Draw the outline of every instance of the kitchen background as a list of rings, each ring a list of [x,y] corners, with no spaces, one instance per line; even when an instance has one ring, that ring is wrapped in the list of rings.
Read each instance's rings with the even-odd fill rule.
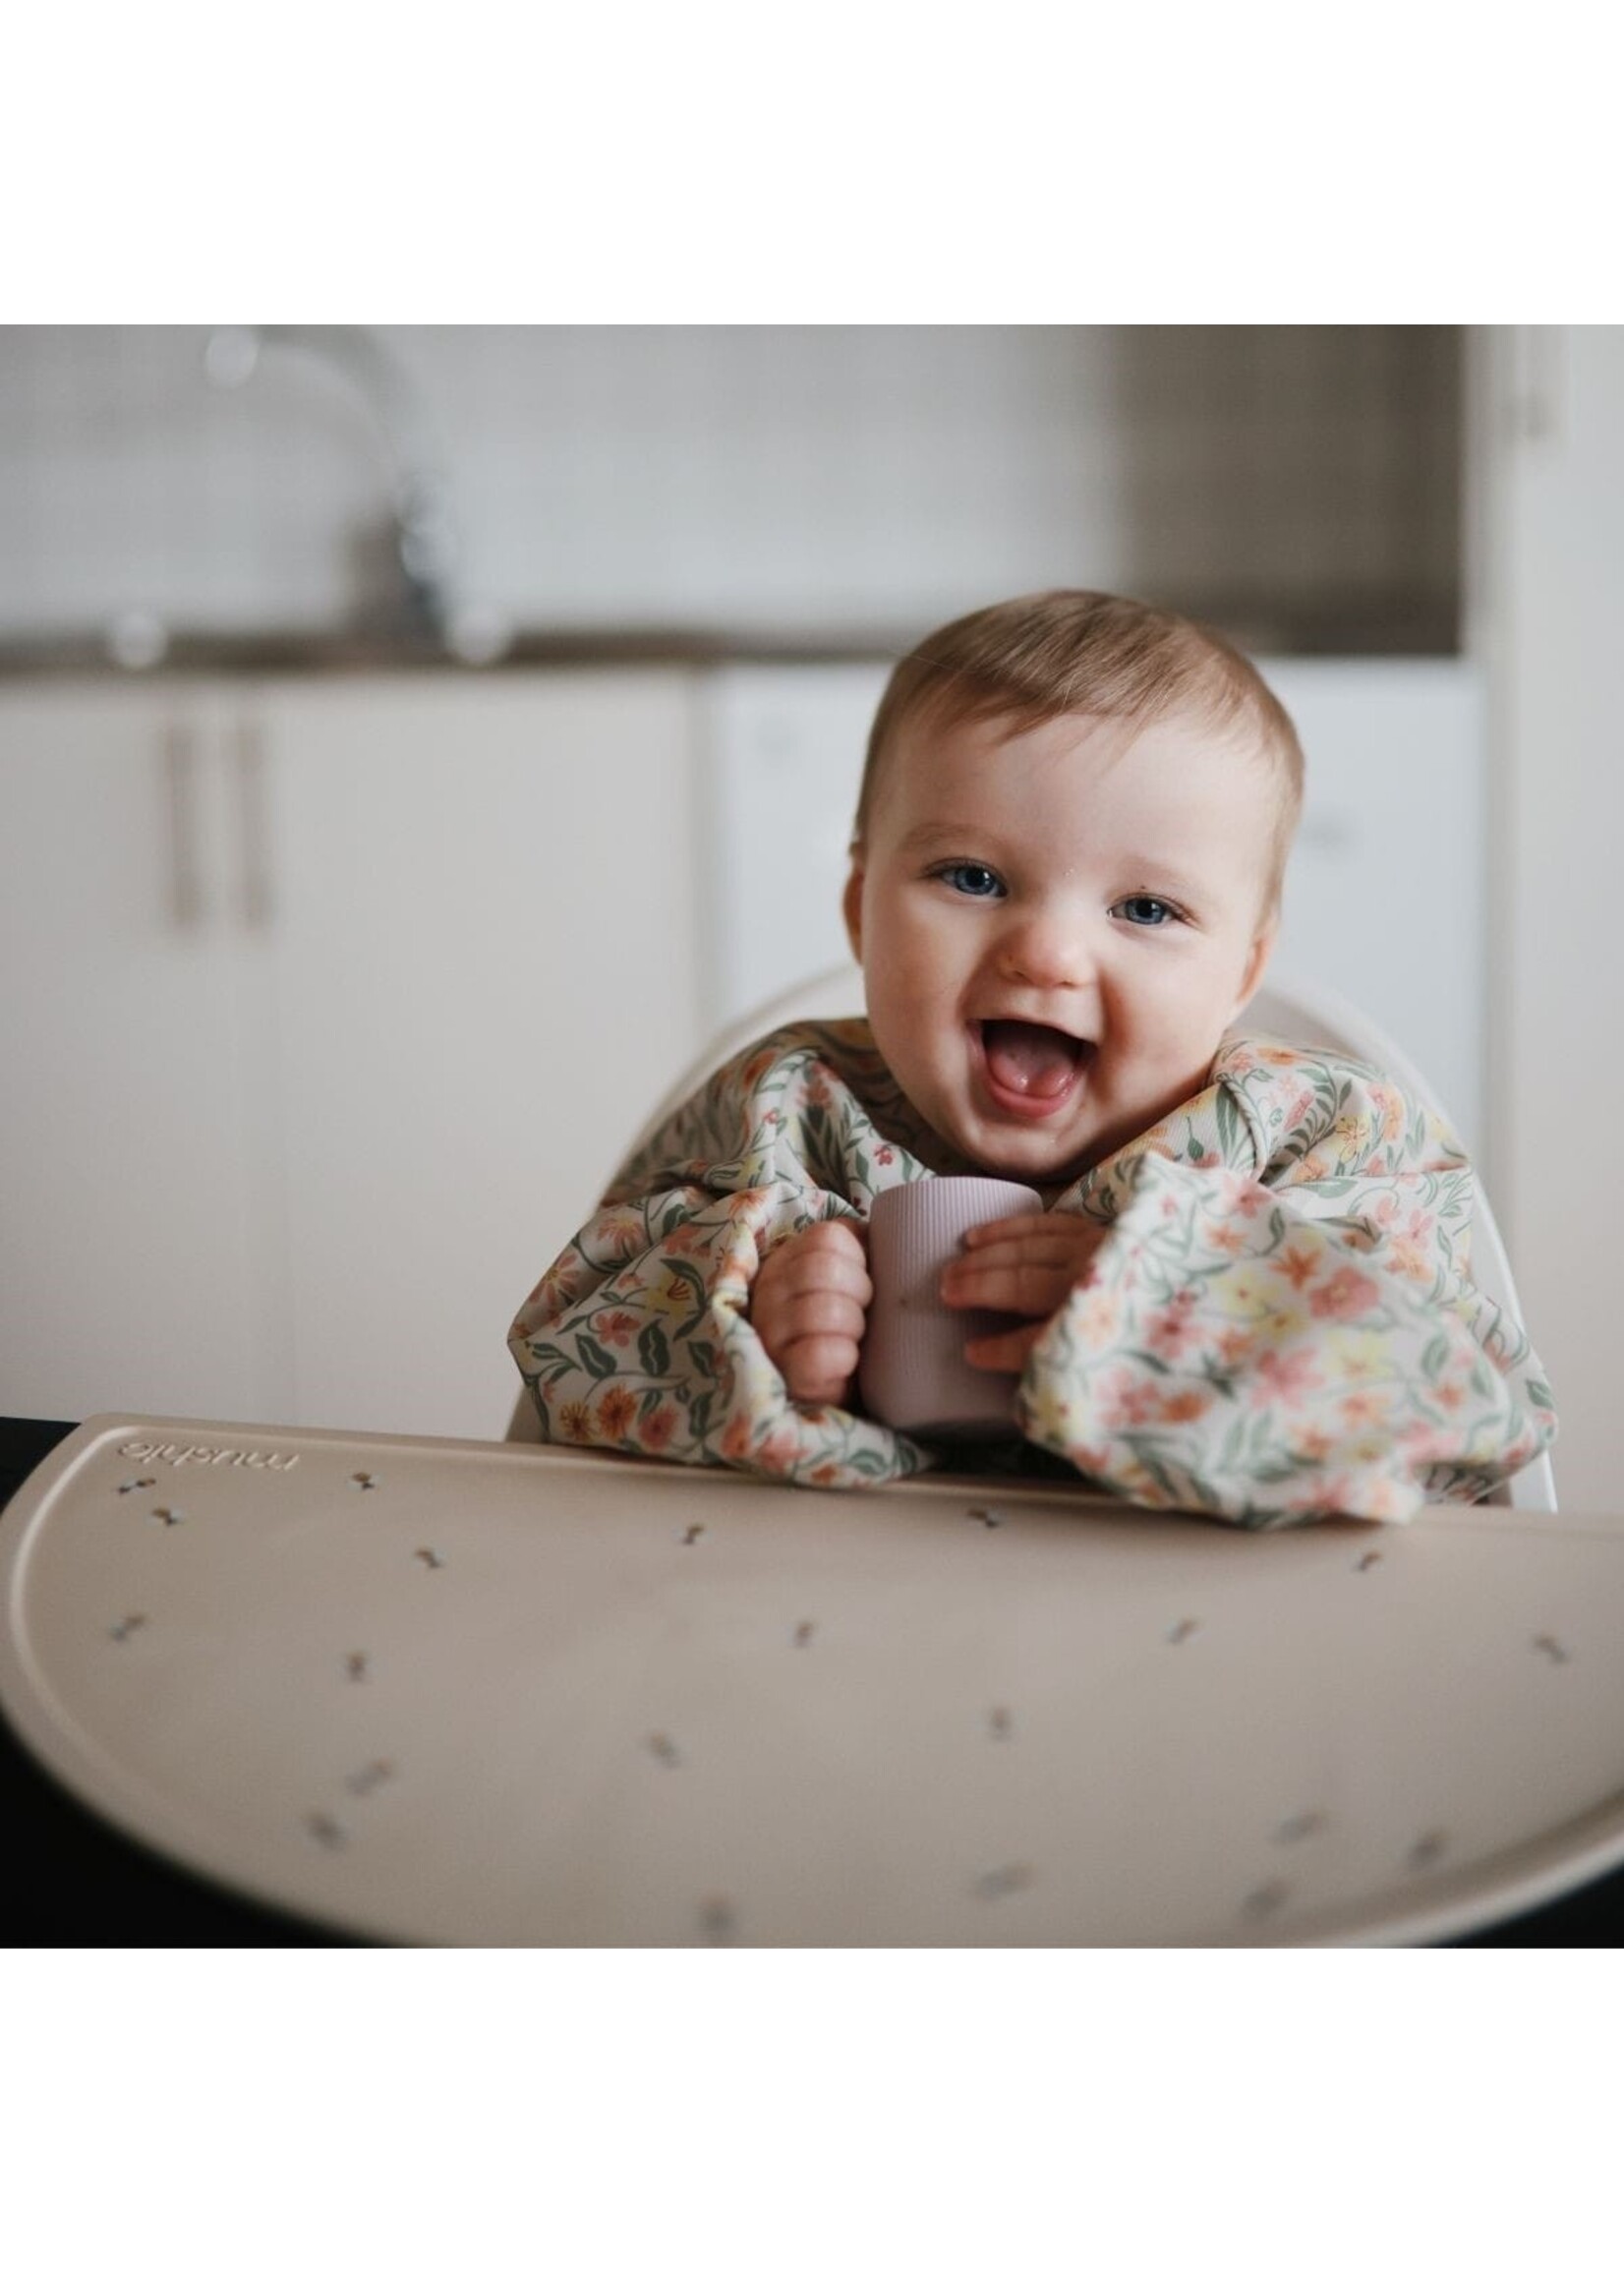
[[[835,907],[864,729],[890,660],[942,617],[1007,593],[1061,582],[1124,588],[1206,615],[1250,649],[1299,719],[1311,784],[1280,966],[1356,998],[1429,1072],[1482,1159],[1568,1426],[1557,1476],[1566,1500],[1606,1489],[1611,1463],[1596,1220],[1549,1171],[1580,1113],[1611,1112],[1616,1076],[1583,1071],[1611,1020],[1583,875],[1620,795],[1595,758],[1613,612],[1624,367],[1618,332],[1361,326],[825,328],[147,329],[0,330],[0,1045],[8,1075],[0,1227],[0,1407],[67,1419],[101,1409],[491,1436],[513,1399],[504,1326],[649,1106],[717,1024],[843,953]]]

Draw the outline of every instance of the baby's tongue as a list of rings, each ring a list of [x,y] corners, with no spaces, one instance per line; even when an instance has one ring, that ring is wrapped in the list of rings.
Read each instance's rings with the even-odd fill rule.
[[[1050,1027],[1010,1020],[986,1020],[983,1025],[983,1042],[990,1070],[998,1083],[1015,1092],[1047,1097],[1057,1095],[1067,1085],[1078,1063],[1081,1048],[1075,1039]]]

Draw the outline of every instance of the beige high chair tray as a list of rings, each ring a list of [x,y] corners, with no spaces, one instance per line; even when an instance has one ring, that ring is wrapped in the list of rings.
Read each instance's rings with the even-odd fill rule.
[[[1427,1941],[1463,1932],[1569,1889],[1624,1854],[1624,1527],[1501,1509],[1435,1511],[1407,1531],[1340,1523],[1267,1536],[1134,1512],[1064,1487],[928,1480],[853,1495],[821,1494],[595,1453],[103,1416],[70,1435],[24,1486],[0,1525],[0,1703],[28,1745],[79,1796],[144,1841],[239,1890],[373,1940],[495,1945],[1082,1945]]]

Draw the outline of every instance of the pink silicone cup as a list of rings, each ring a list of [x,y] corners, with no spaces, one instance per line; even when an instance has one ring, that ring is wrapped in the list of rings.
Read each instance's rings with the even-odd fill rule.
[[[937,1293],[942,1267],[961,1251],[962,1233],[972,1225],[1042,1209],[1041,1197],[1033,1189],[1003,1179],[935,1176],[876,1195],[869,1220],[869,1268],[875,1291],[866,1324],[859,1369],[859,1387],[866,1412],[897,1429],[948,1437],[987,1438],[1015,1433],[1013,1406],[1016,1377],[973,1369],[963,1357],[964,1342],[1017,1323],[1005,1313],[949,1309]]]

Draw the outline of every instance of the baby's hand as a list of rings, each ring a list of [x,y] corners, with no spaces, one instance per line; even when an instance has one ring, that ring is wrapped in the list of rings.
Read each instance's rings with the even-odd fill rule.
[[[786,1239],[766,1255],[754,1280],[750,1309],[752,1320],[769,1357],[783,1376],[791,1399],[799,1403],[844,1405],[856,1370],[866,1312],[873,1290],[866,1266],[866,1251],[857,1230],[846,1220],[819,1221]]]
[[[1020,1373],[1030,1351],[1070,1293],[1084,1277],[1107,1229],[1083,1217],[1064,1212],[1025,1213],[973,1227],[963,1235],[967,1253],[945,1266],[940,1285],[941,1300],[950,1307],[993,1310],[1035,1318],[1039,1323],[966,1341],[963,1355],[972,1366],[987,1370]]]

